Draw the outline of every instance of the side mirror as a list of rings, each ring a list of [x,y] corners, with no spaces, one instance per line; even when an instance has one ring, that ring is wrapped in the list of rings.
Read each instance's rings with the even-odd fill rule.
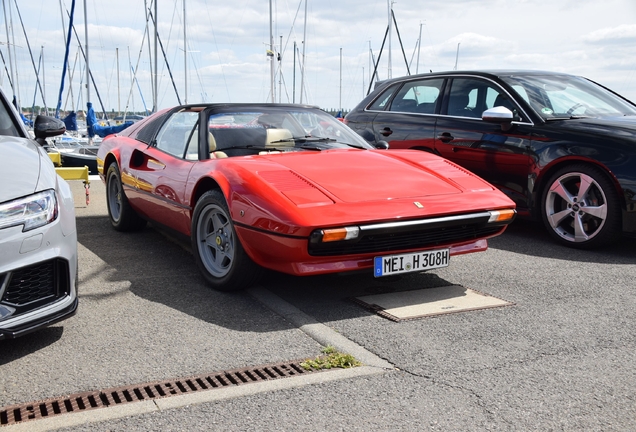
[[[42,139],[63,134],[66,130],[66,127],[63,121],[49,116],[38,115],[35,120],[34,125],[34,133],[36,138]]]
[[[382,150],[388,150],[389,148],[389,143],[385,141],[382,140],[375,143],[375,148]]]
[[[502,130],[507,131],[512,127],[512,122],[514,118],[512,111],[505,107],[501,106],[497,106],[486,110],[482,114],[482,120],[486,122],[492,123],[496,123],[501,125]]]

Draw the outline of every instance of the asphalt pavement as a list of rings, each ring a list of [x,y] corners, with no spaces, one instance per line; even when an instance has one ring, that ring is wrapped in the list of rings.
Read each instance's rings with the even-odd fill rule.
[[[635,308],[636,252],[632,238],[598,251],[580,251],[555,245],[538,224],[517,220],[504,235],[490,241],[487,252],[453,257],[449,267],[425,273],[374,279],[371,274],[332,275],[301,278],[271,273],[257,287],[240,293],[222,293],[209,289],[199,275],[187,245],[150,226],[140,233],[126,234],[115,232],[109,225],[104,198],[104,185],[93,179],[90,205],[85,205],[82,184],[74,181],[80,258],[80,304],[76,317],[16,340],[0,341],[0,406],[92,390],[317,356],[325,343],[335,343],[364,359],[366,366],[356,373],[328,371],[307,381],[283,378],[277,386],[245,387],[215,398],[154,406],[146,412],[103,415],[85,413],[81,420],[47,426],[75,431],[256,430],[451,430],[455,431],[512,430],[582,430],[623,431],[636,429]],[[510,306],[451,314],[395,323],[364,309],[350,299],[360,296],[451,285],[461,285],[514,303]],[[70,419],[78,414],[59,416]]]

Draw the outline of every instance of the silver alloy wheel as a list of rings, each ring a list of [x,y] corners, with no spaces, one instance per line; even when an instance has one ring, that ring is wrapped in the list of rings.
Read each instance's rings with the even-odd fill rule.
[[[589,241],[601,231],[608,217],[608,209],[606,196],[601,186],[589,175],[578,172],[569,172],[556,179],[550,187],[545,199],[545,210],[548,222],[554,232],[567,241],[578,243]]]
[[[115,175],[111,175],[108,180],[108,190],[107,197],[110,214],[112,218],[115,222],[119,221],[121,215],[122,201],[122,189],[118,177]]]
[[[202,211],[197,221],[195,233],[200,257],[203,264],[208,272],[215,277],[222,277],[228,274],[232,268],[235,257],[235,240],[231,221],[223,208],[214,204],[209,204]]]

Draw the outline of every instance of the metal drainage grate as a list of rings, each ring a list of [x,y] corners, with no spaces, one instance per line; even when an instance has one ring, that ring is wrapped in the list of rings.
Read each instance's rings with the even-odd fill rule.
[[[133,402],[150,400],[201,391],[265,381],[311,373],[317,371],[304,369],[299,364],[305,360],[273,364],[250,368],[244,368],[171,380],[153,382],[112,388],[99,391],[78,393],[67,396],[26,403],[18,404],[0,408],[0,426],[10,425],[26,421],[47,418],[57,415],[115,406]]]

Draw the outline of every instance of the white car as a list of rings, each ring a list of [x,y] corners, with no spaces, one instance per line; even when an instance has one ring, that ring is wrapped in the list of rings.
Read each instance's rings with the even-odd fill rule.
[[[40,116],[36,119],[34,129],[36,140],[30,138],[16,111],[0,91],[0,340],[17,337],[67,318],[76,312],[78,303],[77,290],[77,236],[73,198],[69,184],[57,175],[54,166],[45,149],[38,142],[44,143],[44,138],[64,133],[64,123],[54,118]]]

